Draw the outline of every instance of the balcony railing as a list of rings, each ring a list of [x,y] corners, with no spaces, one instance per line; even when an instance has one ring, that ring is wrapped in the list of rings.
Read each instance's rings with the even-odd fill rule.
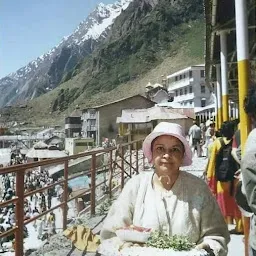
[[[0,175],[15,173],[16,179],[16,185],[15,198],[4,202],[0,202],[0,208],[13,204],[15,205],[16,224],[9,230],[0,234],[0,239],[15,233],[15,256],[22,256],[24,248],[23,247],[23,229],[25,225],[36,220],[58,208],[61,208],[63,213],[63,229],[66,229],[67,225],[68,202],[78,198],[90,192],[90,204],[88,207],[92,215],[95,215],[95,208],[98,201],[96,197],[96,188],[103,185],[106,181],[96,184],[96,175],[103,170],[110,172],[109,179],[108,196],[112,198],[112,191],[117,188],[112,186],[112,178],[120,178],[120,187],[123,188],[126,178],[131,178],[133,172],[139,172],[139,161],[142,161],[142,169],[144,166],[144,156],[139,158],[139,145],[141,145],[142,139],[125,144],[121,144],[119,148],[115,147],[98,150],[94,150],[74,155],[61,158],[45,160],[37,162],[23,164],[11,166],[4,168],[0,168]],[[24,206],[25,198],[31,196],[36,193],[42,192],[50,188],[54,188],[57,184],[63,186],[63,196],[61,202],[53,207],[29,219],[24,220]],[[57,164],[64,164],[64,175],[59,181],[42,188],[41,188],[25,193],[24,179],[25,173],[31,171],[32,168],[42,167],[43,166],[55,165]],[[75,196],[70,198],[68,192],[68,181],[86,175],[91,176],[91,186],[90,188]],[[91,156],[91,166],[90,170],[86,171],[81,174],[77,174],[72,177],[69,172],[69,160],[83,158],[86,156]],[[100,166],[96,167],[96,159],[99,154],[105,154],[107,161]],[[120,170],[117,172],[114,170],[116,169]]]
[[[170,82],[168,85],[168,90],[171,91],[181,88],[185,87],[186,86],[190,85],[190,83],[194,81],[194,78],[190,78],[189,77],[176,81]]]

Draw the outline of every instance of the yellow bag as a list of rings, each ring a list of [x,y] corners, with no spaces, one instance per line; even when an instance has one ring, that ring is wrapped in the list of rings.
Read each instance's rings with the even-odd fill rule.
[[[97,249],[100,243],[100,239],[98,235],[94,235],[91,230],[90,228],[80,225],[76,226],[74,226],[69,228],[64,231],[63,232],[64,236],[65,236],[70,239],[72,243],[78,250],[92,252],[96,252]]]

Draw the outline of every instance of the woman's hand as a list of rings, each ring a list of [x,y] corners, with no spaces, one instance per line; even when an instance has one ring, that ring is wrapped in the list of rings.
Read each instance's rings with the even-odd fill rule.
[[[204,242],[201,243],[197,245],[196,245],[195,249],[199,249],[197,250],[204,249],[209,255],[210,256],[215,256],[214,252],[212,250],[208,244]]]
[[[117,229],[132,230],[140,232],[150,232],[151,230],[151,228],[147,228],[141,227],[140,226],[130,225],[131,226],[121,227],[123,228],[119,228]]]
[[[234,178],[238,179],[239,181],[241,177],[241,169],[240,169],[236,171],[234,175]]]

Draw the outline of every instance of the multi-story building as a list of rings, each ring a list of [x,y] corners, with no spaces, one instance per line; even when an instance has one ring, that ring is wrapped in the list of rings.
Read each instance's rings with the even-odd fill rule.
[[[65,118],[65,134],[66,138],[70,138],[81,137],[82,126],[81,117],[81,112],[77,106],[76,110],[71,113],[71,115]]]
[[[133,109],[148,108],[154,106],[156,103],[147,98],[141,95],[135,95],[125,98],[119,100],[91,108],[87,108],[82,110],[82,136],[86,138],[93,138],[96,143],[96,145],[100,145],[104,138],[115,139],[118,133],[118,126],[116,122],[117,117],[121,116],[122,110],[127,109],[135,108]]]
[[[205,83],[205,69],[204,65],[194,65],[186,68],[167,76],[167,84],[169,93],[173,93],[173,101],[167,105],[176,107],[178,106],[184,108],[188,107],[189,108],[193,107],[195,111],[196,117],[201,121],[205,121],[215,115],[215,97]]]

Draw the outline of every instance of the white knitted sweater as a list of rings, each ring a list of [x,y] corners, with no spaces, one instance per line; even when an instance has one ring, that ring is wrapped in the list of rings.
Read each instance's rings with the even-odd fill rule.
[[[204,181],[191,174],[185,172],[181,172],[178,178],[170,191],[165,190],[158,187],[153,188],[152,184],[155,183],[152,178],[153,172],[148,173],[143,173],[134,177],[128,181],[119,197],[112,206],[104,223],[101,232],[101,239],[104,240],[115,236],[115,229],[131,224],[144,227],[151,228],[155,230],[159,230],[171,236],[176,234],[185,235],[193,242],[197,244],[204,242],[208,243],[213,250],[216,256],[227,256],[227,244],[230,239],[227,226],[222,216],[219,208],[208,187]]]

